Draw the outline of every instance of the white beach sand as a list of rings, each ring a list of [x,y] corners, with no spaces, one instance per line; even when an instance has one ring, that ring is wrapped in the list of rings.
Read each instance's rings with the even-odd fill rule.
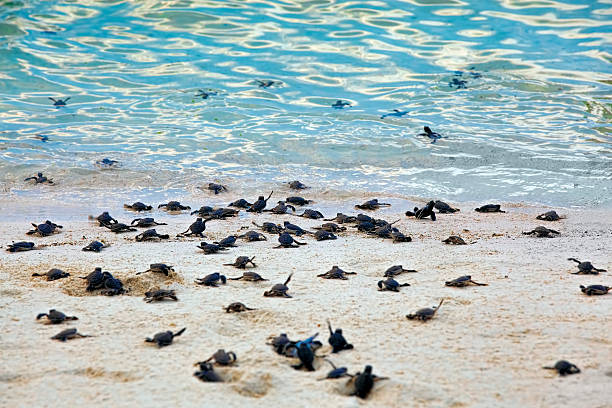
[[[612,286],[612,273],[571,276],[576,264],[566,260],[569,256],[592,261],[595,266],[612,270],[612,217],[609,211],[556,209],[568,219],[550,223],[534,219],[548,208],[506,203],[507,214],[478,214],[473,203],[460,203],[461,213],[440,215],[436,222],[407,218],[402,213],[414,203],[396,200],[390,209],[367,213],[391,221],[399,218],[398,228],[413,237],[412,243],[394,244],[349,230],[334,241],[317,242],[306,236],[307,245],[296,249],[272,249],[277,239],[268,233],[268,242],[240,242],[225,254],[205,255],[195,246],[200,239],[184,238],[158,243],[132,241],[135,233],[116,235],[90,222],[50,216],[18,219],[0,224],[0,235],[3,248],[12,241],[31,240],[46,246],[40,251],[17,253],[0,252],[0,407],[98,406],[177,406],[244,407],[248,406],[335,407],[377,406],[396,407],[612,407],[612,295],[588,297],[580,292],[579,285],[600,284]],[[329,356],[332,361],[354,373],[370,363],[376,374],[391,378],[377,383],[366,402],[341,394],[345,380],[318,381],[331,367],[320,359],[316,373],[293,370],[290,360],[275,354],[265,341],[269,335],[285,332],[293,339],[303,339],[318,331],[325,346],[317,354],[328,354],[326,318],[343,332],[356,349]],[[216,271],[238,277],[243,271],[222,265],[241,255],[256,256],[256,271],[271,282],[230,281],[217,289],[195,285],[194,279]],[[241,214],[237,219],[208,222],[207,241],[218,240],[255,222],[289,220],[303,227],[319,226],[322,222],[287,216]],[[238,366],[218,370],[228,381],[222,384],[202,383],[193,376],[195,362],[205,359],[221,347],[238,355]],[[108,297],[86,293],[82,277],[98,266],[120,278],[132,291],[127,295]],[[420,272],[398,276],[397,281],[411,283],[399,293],[377,292],[376,284],[387,267],[398,264]],[[154,211],[153,217],[170,224],[156,229],[174,237],[191,223],[194,217]],[[30,223],[48,218],[64,225],[63,232],[49,237],[32,239],[25,235]],[[52,308],[80,317],[78,321],[51,326],[35,321],[35,316]],[[174,288],[180,300],[149,304],[142,300],[142,292],[153,287]],[[160,349],[142,340],[158,332],[188,328],[171,346]],[[432,322],[407,321],[405,314],[437,304],[442,297],[446,301]],[[569,360],[582,368],[582,374],[565,377],[541,368],[561,359]],[[173,264],[178,275],[168,280],[154,274],[134,275],[154,262]],[[263,292],[293,273],[288,299],[262,297]],[[468,274],[489,287],[445,288],[444,281]],[[48,339],[69,326],[94,336],[61,343]],[[344,281],[319,279],[315,276],[334,266],[359,273]],[[561,231],[560,237],[547,239],[521,235],[539,224]],[[70,272],[69,278],[51,282],[30,276],[54,267]],[[104,240],[112,246],[98,254],[80,251],[92,239]],[[257,311],[227,315],[222,307],[239,300]],[[327,203],[323,208],[339,207],[344,213],[357,214],[351,207],[365,198],[361,196],[338,203]],[[464,246],[446,246],[440,241],[454,233],[475,244]],[[123,223],[135,217],[131,212],[109,209]]]

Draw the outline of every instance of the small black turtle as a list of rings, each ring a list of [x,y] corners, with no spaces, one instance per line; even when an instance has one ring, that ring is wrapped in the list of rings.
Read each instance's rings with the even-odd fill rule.
[[[37,273],[33,273],[32,276],[35,277],[45,276],[47,281],[52,281],[68,277],[70,274],[61,270],[56,268],[51,268],[48,272],[41,274]]]
[[[269,210],[264,210],[262,211],[269,212],[273,212],[271,213],[282,215],[280,214],[285,214],[289,213],[289,210],[292,210],[294,212],[296,211],[294,206],[290,205],[288,205],[283,201],[278,201],[276,206]]]
[[[596,275],[600,272],[608,272],[604,269],[599,269],[594,267],[591,262],[588,261],[582,262],[574,258],[569,258],[567,259],[577,263],[578,271],[571,274],[592,274]]]
[[[104,224],[103,226],[107,228],[112,232],[119,234],[120,233],[137,231],[137,229],[122,223],[116,223],[112,224]]]
[[[384,273],[384,277],[392,277],[397,276],[403,273],[416,273],[419,271],[410,269],[404,269],[402,265],[396,265],[389,267]]]
[[[359,209],[368,210],[376,210],[381,207],[388,207],[392,205],[388,203],[379,203],[378,199],[371,199],[373,200],[369,200],[362,204],[355,205],[355,208]]]
[[[257,200],[255,201],[251,207],[246,210],[248,212],[255,212],[259,213],[263,211],[267,205],[267,201],[269,200],[273,193],[273,190],[266,199],[264,196],[259,196]]]
[[[64,342],[68,340],[74,339],[78,337],[82,338],[89,337],[94,337],[90,335],[84,335],[78,332],[76,328],[70,328],[64,330],[52,337],[50,338],[52,339]]]
[[[31,242],[19,241],[21,242],[12,242],[14,243],[8,245],[7,250],[9,252],[20,252],[32,250],[36,249],[34,244],[35,243]]]
[[[90,216],[90,219],[95,220],[99,223],[99,226],[104,226],[108,224],[118,223],[118,221],[110,215],[108,211],[105,211],[96,217]]]
[[[109,296],[122,295],[120,294],[127,293],[123,286],[123,283],[118,279],[114,277],[108,272],[103,272],[104,280],[104,289],[100,292],[103,294]]]
[[[436,221],[436,216],[434,210],[435,206],[435,202],[432,200],[427,203],[423,208],[419,209],[418,207],[414,207],[414,212],[408,211],[404,214],[407,216],[413,216],[417,219],[424,219],[429,217],[432,221]]]
[[[581,372],[579,368],[575,365],[565,360],[561,360],[556,362],[554,366],[546,366],[542,368],[546,369],[555,370],[559,373],[558,374],[562,376],[576,374]]]
[[[124,204],[124,208],[134,211],[139,212],[144,211],[148,211],[152,210],[152,206],[144,204],[145,203],[139,202],[135,202],[132,204]]]
[[[312,203],[314,202],[311,200],[304,199],[303,197],[295,196],[290,196],[292,197],[287,197],[285,201],[291,204],[302,206]]]
[[[531,231],[523,232],[524,235],[536,235],[536,237],[551,237],[555,236],[552,234],[559,234],[561,233],[555,230],[549,229],[543,226],[538,226]]]
[[[151,303],[155,301],[161,301],[165,299],[170,299],[174,301],[179,301],[175,293],[175,290],[169,289],[159,289],[145,292],[145,296],[144,299],[147,303]]]
[[[236,235],[231,235],[219,241],[214,241],[213,243],[222,247],[226,248],[233,247],[237,247],[235,244],[237,237]]]
[[[162,263],[153,263],[152,265],[151,263],[149,269],[146,270],[141,272],[136,273],[136,275],[140,275],[141,274],[150,272],[162,274],[168,277],[170,273],[174,273],[175,272],[172,266]]]
[[[247,209],[253,205],[254,204],[250,203],[246,200],[241,198],[233,202],[228,205],[230,207],[235,207],[240,208]]]
[[[356,275],[356,273],[354,272],[347,272],[341,269],[336,265],[334,265],[330,270],[322,274],[317,275],[317,277],[320,277],[326,279],[335,279],[348,280],[348,278],[344,275]]]
[[[273,248],[296,248],[302,245],[306,245],[306,243],[299,242],[294,239],[289,233],[285,232],[281,233],[279,233],[279,235],[278,239],[279,245]]]
[[[445,286],[454,287],[463,287],[471,285],[480,286],[486,286],[489,284],[479,283],[472,280],[470,275],[466,275],[455,279],[448,281],[445,282]]]
[[[333,240],[337,239],[337,236],[330,232],[323,230],[319,230],[314,234],[314,238],[318,241],[329,240]]]
[[[476,212],[485,213],[493,213],[497,212],[501,213],[505,213],[505,211],[501,210],[501,205],[497,204],[487,204],[475,209]]]
[[[340,100],[336,100],[331,106],[332,108],[337,109],[343,109],[345,105],[350,107],[352,105],[348,102],[347,102]]]
[[[105,278],[106,278],[103,272],[101,267],[96,267],[94,271],[84,277],[79,278],[87,280],[87,284],[86,291],[93,291],[97,289],[100,289],[104,287]]]
[[[270,87],[274,85],[280,84],[282,82],[270,80],[255,80],[255,81],[260,88],[266,88]]]
[[[320,219],[324,218],[323,214],[320,212],[316,210],[309,209],[305,209],[303,214],[297,216],[299,216],[304,218],[313,219]]]
[[[299,181],[296,180],[288,183],[290,189],[299,190],[306,189],[310,188]]]
[[[467,245],[467,244],[461,237],[454,235],[452,235],[447,238],[448,239],[442,240],[443,243],[451,245]]]
[[[218,287],[219,283],[218,285],[219,280],[222,284],[226,284],[227,280],[225,276],[215,272],[216,273],[209,274],[202,278],[195,279],[195,283],[201,285],[214,287]]]
[[[119,167],[119,161],[114,160],[107,158],[103,158],[105,159],[97,160],[95,163],[96,166],[101,169],[110,169]]]
[[[215,96],[218,94],[217,92],[210,89],[206,90],[208,91],[201,90],[203,89],[198,89],[198,93],[194,96],[196,97],[200,97],[203,99],[207,99],[211,96]]]
[[[201,217],[208,217],[214,211],[213,207],[207,206],[201,206],[200,209],[193,211],[189,214],[193,215],[197,214],[198,215]]]
[[[346,231],[346,227],[339,226],[339,225],[332,222],[327,222],[329,223],[325,223],[318,227],[313,227],[313,229],[330,232],[334,233]]]
[[[166,223],[160,223],[155,221],[154,218],[148,217],[144,217],[146,218],[137,218],[133,220],[132,221],[130,225],[140,228],[148,228],[153,226],[166,225],[168,224]]]
[[[297,236],[299,236],[312,232],[303,229],[300,227],[287,221],[284,221],[283,226],[284,226],[284,230],[288,233],[293,234]]]
[[[228,208],[215,208],[209,215],[209,219],[222,219],[224,220],[230,217],[234,217],[238,215],[240,210],[236,210]]]
[[[204,237],[203,233],[206,229],[206,222],[211,220],[211,218],[208,218],[204,220],[200,217],[198,217],[195,222],[192,223],[185,232],[180,233],[179,235],[186,236],[191,236],[196,235],[194,236]]]
[[[167,234],[160,234],[154,229],[149,229],[135,236],[135,240],[138,242],[148,241],[155,240],[169,239],[169,235]]]
[[[308,371],[315,371],[313,364],[315,357],[314,351],[309,343],[302,342],[298,342],[296,346],[297,346],[297,356],[301,362],[296,365],[292,365],[293,368],[298,369],[304,368]]]
[[[390,235],[393,240],[393,243],[410,242],[412,242],[412,238],[399,231],[392,231]]]
[[[212,356],[206,360],[196,364],[212,362],[216,364],[224,366],[233,365],[237,360],[236,354],[232,351],[227,352],[223,349],[218,349]]]
[[[247,241],[251,242],[256,241],[267,241],[267,237],[264,235],[256,231],[248,231],[244,234],[237,237],[239,238],[243,238]]]
[[[196,371],[193,375],[203,382],[223,382],[223,379],[215,372],[212,364],[208,363],[199,363],[199,371]]]
[[[189,206],[184,206],[177,201],[170,201],[167,203],[165,203],[158,205],[158,209],[161,208],[169,212],[175,212],[187,210],[189,210],[192,208]]]
[[[219,194],[219,193],[228,191],[227,187],[226,186],[214,183],[209,183],[207,189],[213,191],[215,195]]]
[[[173,338],[181,335],[187,328],[184,328],[175,333],[171,332],[173,331],[168,331],[162,332],[155,334],[153,338],[146,338],[144,342],[156,343],[159,348],[164,347],[169,345],[173,343]]]
[[[424,126],[424,133],[421,133],[417,135],[420,136],[425,136],[431,139],[431,144],[436,143],[437,140],[442,138],[442,137],[439,133],[435,132],[432,131],[428,126]]]
[[[48,236],[52,234],[58,230],[63,228],[63,226],[54,223],[48,220],[43,223],[39,224],[31,223],[31,225],[35,228],[25,233],[28,235],[32,235],[36,234],[40,236]]]
[[[243,272],[243,275],[239,277],[235,278],[227,278],[230,280],[240,280],[257,282],[258,281],[268,281],[268,279],[265,279],[259,275],[260,274],[253,272],[249,271],[247,272]]]
[[[602,285],[590,285],[586,287],[580,284],[580,288],[582,292],[589,296],[594,295],[604,295],[608,293],[611,288],[611,287],[606,286]]]
[[[36,320],[40,320],[41,318],[46,317],[49,324],[58,324],[63,322],[67,320],[78,320],[78,318],[74,316],[68,316],[61,312],[52,308],[48,313],[41,313],[37,315]]]
[[[227,313],[238,313],[246,311],[256,310],[257,309],[247,307],[247,306],[240,302],[234,302],[229,305],[228,306],[223,308]]]
[[[42,172],[38,172],[36,176],[32,176],[24,179],[24,181],[34,180],[34,184],[43,184],[45,183],[53,185],[54,184],[53,180],[44,176]]]
[[[47,98],[53,101],[53,106],[60,107],[68,105],[65,103],[72,98],[70,97],[68,97],[64,99],[57,99],[50,97]]]
[[[269,291],[265,291],[263,296],[266,297],[282,297],[291,298],[292,296],[287,293],[289,289],[287,285],[290,281],[292,277],[293,274],[290,274],[287,279],[283,284],[275,284]]]
[[[552,210],[539,215],[535,218],[538,220],[553,221],[558,221],[558,220],[566,218],[565,216],[559,216],[556,211]]]
[[[463,89],[467,89],[467,81],[462,79],[455,78],[451,78],[453,79],[449,82],[449,86],[450,88]]]
[[[202,241],[197,247],[203,250],[205,254],[213,254],[217,253],[221,251],[226,251],[229,249],[228,248],[218,245],[214,244],[210,244],[204,241]]]
[[[401,117],[407,114],[409,112],[407,111],[401,111],[397,109],[393,109],[393,112],[381,115],[380,119],[383,119],[390,116],[399,117]]]
[[[283,354],[285,347],[291,343],[291,342],[286,333],[282,333],[278,336],[271,336],[267,339],[271,341],[270,342],[265,344],[270,345],[271,345],[277,353],[278,354]]]
[[[437,307],[427,308],[423,308],[416,311],[415,313],[406,315],[406,318],[410,320],[417,320],[426,321],[432,319],[435,315],[437,311],[438,311],[444,300],[443,298]]]
[[[329,219],[325,219],[322,221],[334,221],[340,224],[348,223],[352,223],[357,221],[357,217],[355,216],[348,216],[342,213],[337,213],[335,218]]]
[[[399,288],[402,287],[410,286],[410,284],[406,283],[400,284],[395,280],[391,277],[389,277],[385,280],[382,280],[377,283],[378,289],[380,291],[388,291],[399,292]]]
[[[284,227],[278,224],[275,224],[271,222],[265,222],[261,225],[258,224],[253,221],[252,220],[252,224],[257,227],[263,230],[264,232],[276,234],[285,231]]]
[[[446,203],[439,200],[435,200],[434,208],[438,210],[438,212],[443,214],[459,212],[460,210],[461,209],[456,209],[451,207],[451,206]]]
[[[336,367],[334,363],[329,360],[324,360],[326,361],[332,366],[332,370],[327,373],[326,377],[318,379],[320,380],[331,379],[337,379],[346,376],[352,377],[353,376],[348,373],[348,369],[345,367]]]
[[[353,345],[348,343],[344,337],[342,329],[338,328],[332,330],[331,324],[329,320],[327,320],[328,327],[330,334],[328,341],[332,348],[332,353],[337,353],[344,350],[349,350],[354,348]]]
[[[222,264],[225,266],[233,266],[239,269],[245,269],[249,263],[250,264],[254,267],[257,265],[253,262],[254,256],[250,258],[247,256],[239,256],[236,259],[233,263]]]
[[[363,399],[367,398],[374,386],[375,377],[372,373],[372,365],[366,365],[363,373],[361,372],[356,373],[348,382],[354,389],[350,395],[354,395],[359,398]]]

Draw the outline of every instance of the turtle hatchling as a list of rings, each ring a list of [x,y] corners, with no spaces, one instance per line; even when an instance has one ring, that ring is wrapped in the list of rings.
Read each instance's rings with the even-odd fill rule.
[[[329,240],[334,240],[338,237],[331,232],[330,232],[323,230],[319,230],[314,234],[314,238],[318,241]]]
[[[576,374],[581,372],[579,368],[575,365],[565,360],[561,360],[556,362],[554,366],[547,366],[543,367],[544,369],[555,370],[562,376]]]
[[[254,204],[250,203],[246,200],[241,198],[233,202],[228,205],[230,207],[235,207],[240,208],[247,209],[253,205]]]
[[[247,272],[243,272],[243,275],[239,277],[233,278],[227,278],[230,280],[240,280],[256,282],[259,281],[268,281],[268,279],[266,279],[262,278],[259,274],[254,272],[249,271]]]
[[[94,271],[84,277],[79,278],[87,280],[87,284],[86,291],[93,291],[97,289],[100,289],[104,287],[105,276],[103,272],[101,267],[96,267]]]
[[[56,268],[51,268],[48,272],[41,274],[37,273],[33,273],[32,276],[34,277],[38,277],[42,276],[46,277],[47,282],[48,281],[52,281],[68,277],[70,274],[61,270]]]
[[[108,228],[111,232],[118,233],[116,234],[127,232],[132,232],[137,231],[137,229],[122,223],[116,223],[112,224],[104,224],[104,227]]]
[[[166,276],[169,276],[169,274],[175,272],[172,266],[167,265],[163,263],[153,263],[152,265],[151,263],[149,269],[146,270],[141,272],[136,273],[136,275],[139,275],[143,273],[147,273],[150,272],[162,274]]]
[[[393,112],[381,115],[380,119],[383,119],[390,116],[399,117],[401,117],[407,114],[409,112],[407,111],[401,111],[397,109],[393,109]]]
[[[237,237],[236,235],[231,235],[219,241],[214,241],[213,243],[220,246],[224,248],[237,247],[235,244]]]
[[[535,218],[538,220],[553,221],[558,221],[558,220],[566,218],[565,216],[559,216],[556,211],[552,210],[539,215]]]
[[[284,233],[280,233],[278,239],[279,245],[273,248],[296,248],[302,245],[306,245],[306,243],[296,241],[289,233],[285,232]]]
[[[212,364],[208,363],[199,363],[199,371],[196,371],[194,374],[195,377],[204,382],[223,382],[223,379],[215,372]]]
[[[213,191],[215,195],[219,194],[219,193],[228,191],[227,187],[219,184],[213,183],[209,183],[207,189]]]
[[[467,244],[461,237],[454,235],[452,235],[447,238],[448,239],[442,240],[443,243],[453,245],[467,245]]]
[[[99,241],[93,241],[86,246],[82,248],[83,251],[98,252],[99,252],[104,248],[108,247],[108,246]]]
[[[96,220],[99,224],[99,226],[104,226],[108,224],[118,223],[118,221],[110,215],[108,211],[105,211],[96,217],[90,216],[89,218],[92,220]]]
[[[357,221],[357,217],[353,216],[349,216],[342,213],[337,213],[335,218],[329,219],[325,219],[322,221],[334,221],[340,224],[348,223],[352,223]]]
[[[302,197],[296,196],[292,196],[286,198],[285,202],[296,205],[301,206],[308,205],[306,204],[314,203],[312,202],[314,201],[305,199]]]
[[[94,337],[90,335],[85,335],[78,333],[77,329],[75,328],[70,328],[64,330],[52,337],[50,338],[52,339],[64,342],[68,340],[74,339],[77,338]]]
[[[124,204],[124,208],[134,211],[139,212],[144,211],[148,211],[152,210],[152,206],[144,204],[145,203],[139,202],[135,202],[132,204]]]
[[[335,279],[348,280],[348,278],[344,275],[356,275],[356,273],[354,272],[347,272],[341,269],[336,265],[334,265],[330,270],[322,274],[316,276],[321,278],[328,279]]]
[[[225,276],[215,272],[215,273],[210,274],[205,276],[206,277],[196,279],[195,283],[206,286],[214,287],[218,287],[219,283],[226,284],[226,278]]]
[[[187,210],[189,210],[192,208],[189,206],[184,206],[179,203],[181,202],[175,201],[170,201],[167,203],[165,203],[158,205],[158,209],[161,208],[169,212],[175,212]]]
[[[451,206],[444,202],[437,200],[435,202],[434,208],[438,210],[438,212],[442,214],[459,212],[461,210],[453,208]]]
[[[436,143],[437,140],[443,138],[441,137],[443,136],[436,132],[433,132],[428,126],[424,126],[424,132],[419,134],[419,136],[424,136],[428,137],[431,141],[432,144]]]
[[[327,222],[329,223],[325,223],[318,227],[313,227],[313,229],[330,232],[335,233],[344,231],[348,228],[340,226],[332,222]]]
[[[571,274],[592,274],[596,275],[600,273],[601,272],[608,272],[604,269],[599,269],[594,267],[591,262],[588,261],[582,262],[574,258],[569,258],[567,259],[577,263],[578,271]]]
[[[501,213],[505,213],[505,211],[501,210],[501,206],[498,204],[487,204],[475,209],[476,212],[485,213],[495,213],[497,212]]]
[[[222,264],[225,266],[233,266],[240,269],[245,269],[249,263],[250,264],[254,267],[257,265],[253,262],[254,256],[250,258],[247,256],[239,256],[236,259],[233,263]]]
[[[282,215],[280,214],[285,214],[289,213],[290,208],[294,213],[295,211],[295,207],[291,205],[287,205],[284,201],[278,201],[276,206],[269,210],[263,210],[267,212],[273,212],[271,213]]]
[[[24,179],[24,181],[34,180],[34,184],[43,184],[45,183],[50,184],[54,184],[53,180],[48,178],[44,176],[42,172],[38,172],[36,176],[32,176]]]
[[[61,312],[52,308],[48,313],[41,313],[37,315],[36,320],[40,320],[41,318],[46,317],[49,324],[58,324],[63,322],[67,320],[78,320],[78,318],[74,316],[68,316]]]
[[[210,218],[208,218],[204,220],[200,217],[198,217],[195,222],[192,223],[185,232],[180,233],[179,235],[186,236],[191,236],[196,235],[194,236],[204,237],[203,232],[205,231],[206,227],[206,222],[210,220]]]
[[[251,242],[258,241],[267,241],[267,237],[264,235],[256,231],[248,231],[244,234],[239,236],[238,238],[243,238],[247,241]]]
[[[359,209],[368,210],[376,210],[381,207],[388,207],[392,205],[388,203],[379,203],[378,199],[373,199],[361,204],[355,205],[355,208]]]
[[[582,292],[589,296],[594,295],[604,295],[608,293],[611,288],[607,286],[601,285],[592,285],[586,286],[580,285],[580,288]]]
[[[404,269],[402,265],[396,265],[389,267],[384,273],[384,277],[392,277],[397,276],[403,273],[416,273],[419,271],[410,269]]]
[[[331,106],[332,108],[337,109],[343,109],[345,105],[350,107],[352,105],[348,102],[340,100],[336,100]]]
[[[27,232],[26,235],[32,235],[36,234],[40,236],[48,236],[52,234],[58,230],[63,228],[63,226],[54,223],[48,220],[41,224],[30,223],[35,228]]]
[[[342,329],[338,328],[332,330],[331,324],[329,320],[327,320],[328,327],[330,334],[328,341],[332,348],[332,353],[337,353],[344,350],[349,350],[354,348],[353,345],[348,343],[344,337]]]
[[[240,312],[256,310],[257,309],[247,307],[247,306],[240,302],[234,302],[229,305],[228,306],[223,308],[227,313],[240,313]]]
[[[337,379],[346,376],[353,377],[349,374],[348,373],[348,369],[345,367],[336,367],[336,365],[332,362],[331,361],[326,359],[325,361],[326,361],[332,366],[332,370],[328,372],[324,378],[320,378],[319,380],[332,379]]]
[[[255,80],[255,81],[260,88],[267,88],[280,83],[279,81],[267,80]]]
[[[169,239],[169,235],[167,234],[160,234],[154,229],[149,229],[142,232],[142,233],[135,236],[135,240],[139,242],[155,240]]]
[[[445,282],[445,286],[454,287],[463,287],[471,285],[480,286],[487,286],[487,284],[481,283],[476,282],[472,280],[470,275],[467,275],[448,281]]]
[[[287,285],[290,281],[292,277],[293,274],[290,274],[287,279],[283,284],[275,284],[269,291],[265,291],[263,296],[266,297],[282,297],[291,298],[292,296],[287,293],[289,289]]]
[[[423,208],[419,209],[418,207],[414,207],[414,212],[408,211],[404,214],[407,216],[413,216],[417,219],[424,219],[429,217],[432,221],[436,221],[436,216],[434,211],[435,205],[435,201],[429,201]]]
[[[223,349],[218,349],[211,357],[204,361],[204,363],[213,362],[216,364],[224,366],[233,365],[237,360],[236,354],[231,351],[227,352]]]
[[[536,235],[536,237],[553,237],[555,233],[557,235],[561,233],[557,231],[547,228],[543,226],[538,226],[531,231],[523,232],[524,235]]]
[[[410,320],[417,320],[426,321],[432,319],[438,311],[444,300],[442,299],[437,307],[427,308],[423,308],[416,311],[415,313],[406,315],[406,318]]]
[[[410,286],[410,284],[406,283],[400,284],[395,280],[391,277],[390,277],[385,280],[382,280],[377,283],[378,289],[380,291],[388,291],[399,292],[399,288],[402,287]]]
[[[159,289],[145,292],[145,295],[144,299],[147,303],[151,303],[157,301],[161,301],[165,299],[169,299],[175,301],[179,301],[175,293],[175,290],[167,289]]]
[[[253,221],[252,224],[261,229],[265,232],[270,233],[276,234],[284,231],[284,227],[277,224],[275,224],[271,222],[265,222],[261,225],[258,224]]]
[[[304,218],[315,219],[319,219],[324,218],[323,214],[320,212],[316,210],[309,209],[305,209],[303,214],[297,216],[299,216]]]
[[[259,213],[263,211],[267,205],[267,201],[269,200],[273,193],[273,190],[266,199],[264,196],[259,196],[257,200],[255,201],[251,207],[246,210],[248,212],[255,212]]]
[[[35,243],[31,242],[19,241],[21,242],[12,242],[14,243],[8,245],[7,250],[9,252],[20,252],[32,250],[36,249],[34,244]]]
[[[48,97],[53,103],[54,106],[59,108],[60,107],[66,106],[67,104],[66,102],[71,99],[71,97],[67,97],[63,99],[57,99],[50,97]]]
[[[213,254],[217,253],[221,251],[226,251],[229,249],[215,244],[210,244],[206,242],[202,241],[197,247],[203,250],[205,254]]]
[[[140,228],[147,228],[155,226],[164,225],[168,225],[165,223],[160,223],[155,221],[154,218],[148,217],[144,217],[146,218],[137,218],[133,220],[132,221],[130,225]]]
[[[184,328],[175,333],[171,332],[173,331],[168,331],[162,332],[155,334],[153,338],[146,338],[144,342],[156,343],[159,348],[164,347],[169,345],[173,343],[173,338],[181,335],[187,328]]]
[[[310,188],[299,181],[296,180],[288,183],[290,189],[299,190],[306,189]]]

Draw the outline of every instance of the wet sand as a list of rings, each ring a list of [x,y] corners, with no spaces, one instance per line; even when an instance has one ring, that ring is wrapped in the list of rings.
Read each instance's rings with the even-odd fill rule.
[[[439,215],[436,222],[407,218],[402,213],[413,206],[411,202],[395,200],[393,208],[367,213],[391,221],[400,219],[396,226],[414,239],[411,243],[392,244],[390,240],[370,238],[351,229],[336,240],[319,242],[306,236],[307,245],[296,249],[273,249],[277,238],[267,233],[268,242],[238,242],[238,247],[219,255],[205,255],[196,246],[199,238],[172,238],[167,242],[134,242],[134,233],[116,235],[91,222],[56,216],[1,222],[0,287],[1,356],[0,405],[15,407],[74,405],[97,406],[161,406],[168,403],[183,406],[305,406],[353,407],[363,405],[393,407],[551,407],[570,406],[611,407],[612,372],[612,295],[588,297],[580,292],[579,285],[600,284],[612,286],[611,273],[571,276],[576,264],[566,260],[569,256],[592,261],[596,267],[612,270],[612,217],[609,211],[556,209],[568,219],[550,223],[535,220],[535,216],[549,208],[505,203],[506,214],[478,214],[473,203],[457,203],[461,213]],[[268,336],[285,332],[293,339],[302,339],[318,331],[325,346],[317,354],[328,354],[326,318],[343,332],[356,349],[329,356],[332,361],[354,373],[370,363],[376,374],[391,378],[377,383],[366,403],[342,394],[345,380],[318,381],[331,367],[320,358],[315,374],[290,368],[291,360],[277,355],[265,344]],[[253,222],[289,220],[305,228],[322,223],[291,216],[241,214],[239,218],[209,222],[206,234],[208,243],[239,231]],[[243,271],[223,265],[242,255],[257,256],[255,270],[270,282],[229,281],[217,289],[193,284],[193,280],[218,271],[232,278]],[[235,351],[239,365],[218,370],[227,381],[223,384],[202,383],[193,376],[195,362],[206,359],[219,348]],[[81,278],[98,266],[114,274],[130,288],[130,294],[113,297],[87,293]],[[420,272],[398,276],[397,281],[411,283],[399,293],[378,292],[376,284],[387,267],[398,264]],[[154,211],[152,216],[170,225],[157,227],[157,231],[175,236],[190,224],[194,217]],[[31,239],[25,235],[31,221],[49,219],[65,225],[61,233],[48,237]],[[142,341],[156,332],[188,328],[171,346],[160,349]],[[145,303],[141,293],[154,287],[177,289],[178,302]],[[34,320],[36,315],[54,308],[80,319],[59,325],[46,325]],[[563,378],[540,367],[552,364],[564,358],[579,366],[583,373]],[[407,320],[404,315],[437,304],[444,297],[445,302],[434,320],[425,323]],[[352,205],[364,200],[360,197],[344,201],[310,206],[331,217],[333,207],[355,215]],[[293,273],[288,299],[262,297],[263,292]],[[177,274],[168,278],[154,274],[134,275],[155,261],[174,265]],[[3,249],[12,241],[30,240],[45,246],[39,251],[10,254]],[[489,287],[445,288],[444,281],[468,274]],[[59,342],[48,339],[69,326],[96,337]],[[316,278],[334,265],[358,273],[345,281]],[[548,239],[521,235],[541,224],[560,231],[561,236]],[[30,276],[56,267],[72,274],[69,278],[51,282]],[[258,310],[230,315],[221,308],[237,300]],[[112,245],[98,254],[80,251],[93,238]],[[456,233],[473,245],[447,246],[441,240]],[[126,223],[137,215],[111,207],[111,214]]]

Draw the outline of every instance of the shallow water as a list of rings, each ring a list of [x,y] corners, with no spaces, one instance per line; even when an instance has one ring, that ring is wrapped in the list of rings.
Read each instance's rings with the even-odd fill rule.
[[[92,190],[119,198],[138,192],[191,191],[209,181],[221,181],[236,191],[268,189],[271,184],[296,179],[337,192],[355,190],[469,201],[497,200],[534,202],[565,206],[609,206],[612,202],[611,72],[612,6],[609,1],[344,1],[3,1],[0,5],[0,174],[2,192],[36,198],[46,195],[68,200],[85,198]],[[55,187],[30,186],[21,180],[40,169],[59,182]],[[93,163],[106,156],[121,162],[119,169],[99,170]],[[445,137],[434,143],[418,135],[426,124]],[[60,98],[71,96],[66,107],[54,108],[48,97]],[[334,110],[330,105],[338,99],[350,102],[352,106]],[[207,99],[195,96],[200,88],[218,92]],[[279,81],[270,88],[259,88],[256,79]],[[408,112],[404,115],[381,117],[395,109]],[[454,80],[466,87],[449,86]]]

